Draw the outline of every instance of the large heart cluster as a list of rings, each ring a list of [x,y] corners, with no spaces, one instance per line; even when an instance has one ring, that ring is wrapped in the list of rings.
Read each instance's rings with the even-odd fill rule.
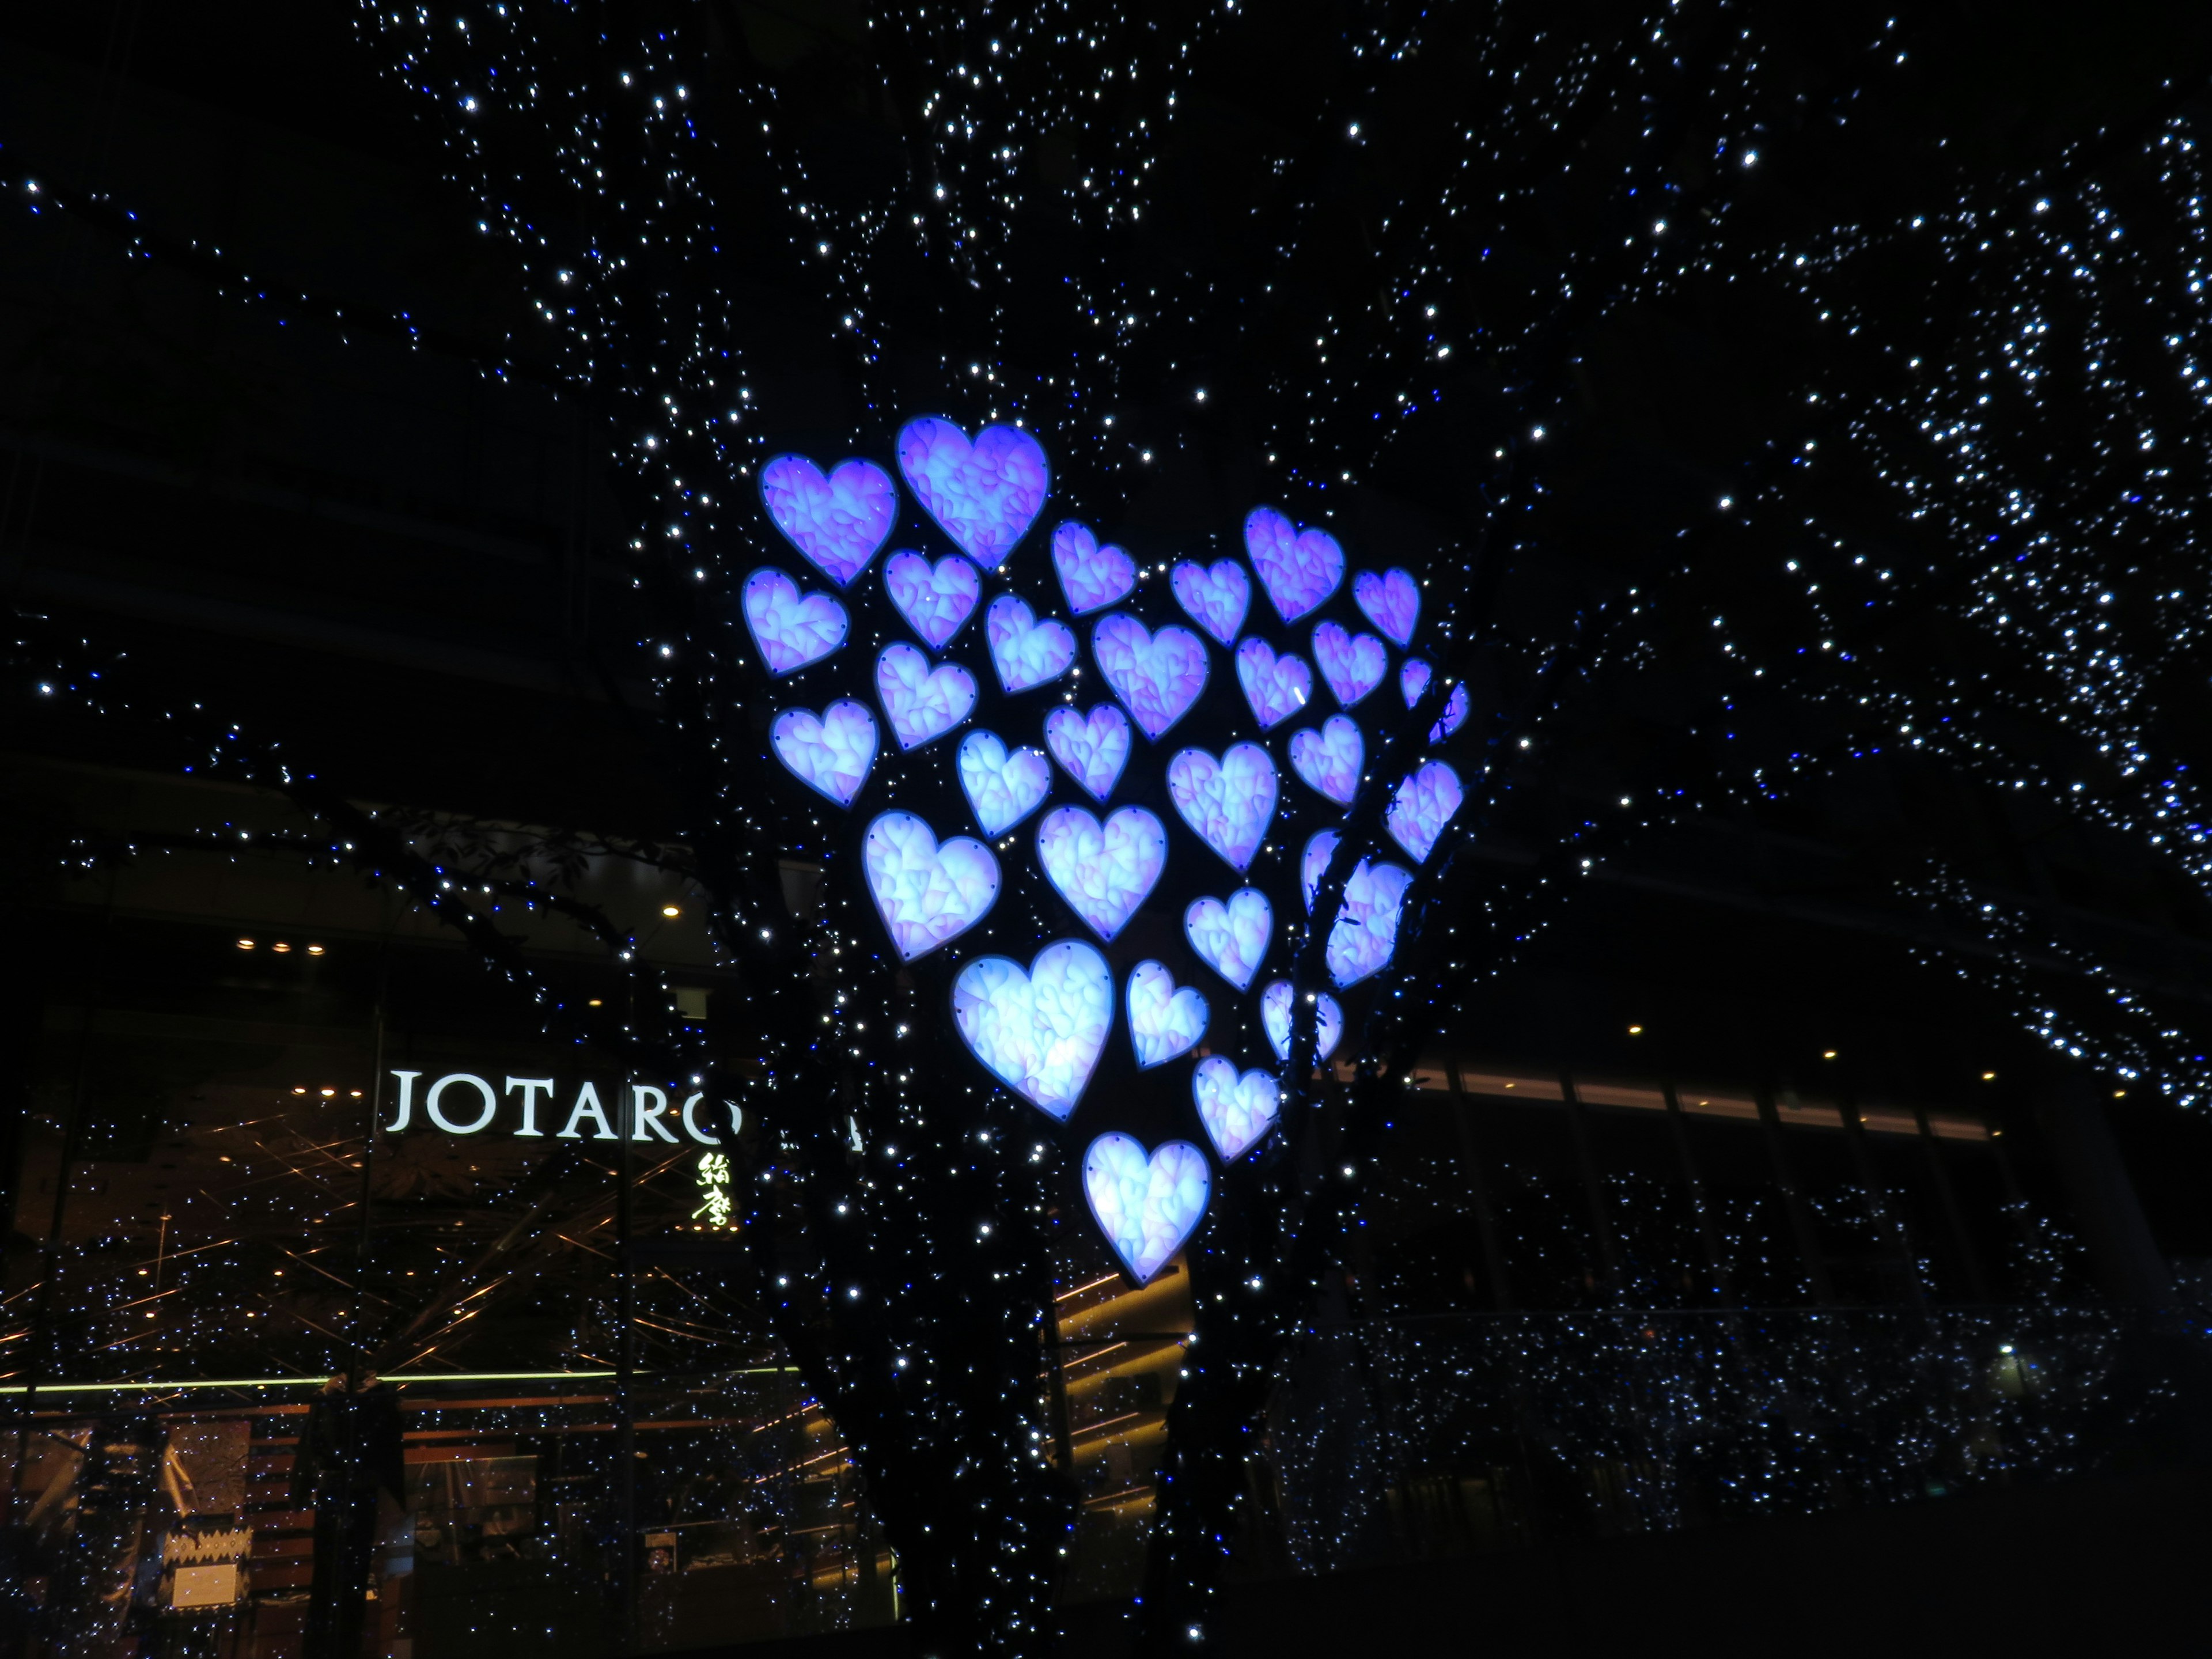
[[[987,592],[1042,513],[1051,477],[1042,447],[1018,427],[988,426],[972,440],[952,422],[925,417],[898,434],[896,466],[915,504],[951,549],[894,550],[882,566],[884,598],[914,639],[884,643],[872,665],[873,704],[854,695],[780,710],[769,724],[770,752],[809,788],[841,808],[855,805],[884,750],[878,714],[901,756],[969,726],[959,743],[939,747],[982,838],[945,834],[911,810],[878,809],[861,833],[860,870],[893,949],[910,963],[957,940],[994,911],[1018,831],[1056,901],[1089,937],[1045,941],[1026,963],[995,952],[971,956],[952,979],[953,1027],[990,1077],[1059,1122],[1073,1115],[1120,1021],[1139,1071],[1196,1056],[1188,1092],[1204,1139],[1224,1169],[1251,1153],[1275,1126],[1279,1076],[1229,1059],[1209,995],[1159,959],[1138,960],[1121,981],[1103,948],[1162,936],[1132,930],[1165,873],[1172,846],[1160,802],[1243,884],[1188,903],[1181,930],[1192,955],[1240,1000],[1253,994],[1275,941],[1275,902],[1246,875],[1267,849],[1281,791],[1275,744],[1302,783],[1333,808],[1351,808],[1370,787],[1367,738],[1353,713],[1391,674],[1392,647],[1409,648],[1421,617],[1420,583],[1405,568],[1351,572],[1335,536],[1261,507],[1243,525],[1246,558],[1176,562],[1165,584],[1182,621],[1147,615],[1139,562],[1081,522],[1062,521],[1049,537],[1049,572],[1057,592]],[[744,578],[738,612],[769,677],[802,676],[849,642],[859,582],[899,522],[899,490],[889,470],[860,458],[824,470],[803,455],[780,455],[762,469],[767,515],[817,578],[764,564]],[[1095,1219],[1132,1279],[1147,1281],[1180,1249],[1203,1215],[1213,1177],[1206,1151],[1186,1140],[1146,1148],[1127,1134],[1108,1132],[1089,1144],[1082,1180]],[[1413,871],[1365,858],[1347,876],[1323,957],[1339,993],[1381,972],[1392,961]],[[1388,788],[1387,832],[1418,866],[1427,862],[1462,802],[1458,775],[1432,758]],[[1185,745],[1135,786],[1127,781],[1139,737],[1157,745],[1219,682],[1258,734],[1216,751]],[[1038,691],[1048,704],[1024,734],[969,726],[978,708],[978,667],[942,656],[980,611],[981,652],[1006,697]],[[1294,1009],[1291,983],[1276,977],[1247,1006],[1279,1066],[1289,1060]],[[1310,836],[1294,875],[1310,912],[1340,842],[1337,830]],[[1344,1008],[1318,991],[1311,1000],[1317,1061],[1331,1059],[1346,1030]],[[1252,630],[1255,583],[1280,623],[1309,630],[1281,644]],[[1441,744],[1467,716],[1467,688],[1456,685],[1428,741]],[[1398,684],[1410,706],[1431,677],[1427,663],[1403,657]],[[1094,669],[1109,700],[1078,705],[1084,674]],[[1339,713],[1310,712],[1317,672]]]

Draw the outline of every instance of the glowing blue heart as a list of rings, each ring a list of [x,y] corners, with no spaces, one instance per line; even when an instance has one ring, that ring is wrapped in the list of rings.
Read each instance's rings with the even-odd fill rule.
[[[1365,979],[1388,964],[1393,954],[1403,897],[1413,879],[1411,872],[1392,863],[1372,864],[1363,859],[1346,882],[1338,916],[1331,929],[1324,957],[1333,981],[1342,989]]]
[[[1341,707],[1349,709],[1376,689],[1387,673],[1388,652],[1381,639],[1364,632],[1355,636],[1334,621],[1326,621],[1316,626],[1313,636],[1314,655],[1324,679]]]
[[[1425,861],[1442,831],[1463,802],[1462,785],[1455,771],[1443,762],[1431,762],[1401,782],[1386,814],[1388,833],[1419,862]]]
[[[952,1002],[956,1026],[970,1050],[994,1076],[1055,1120],[1065,1121],[1076,1107],[1102,1054],[1110,1026],[1113,995],[1110,974],[1101,953],[1085,943],[1068,939],[1048,945],[1035,957],[1029,971],[1005,956],[981,957],[964,966],[955,982]]]
[[[980,596],[981,579],[974,566],[958,555],[946,555],[933,566],[923,555],[909,550],[895,551],[885,565],[885,588],[896,609],[920,638],[934,649],[942,650],[972,614]]]
[[[994,732],[978,730],[965,738],[957,751],[957,769],[962,787],[984,835],[995,837],[1020,822],[1042,804],[1050,788],[1050,764],[1042,750],[1025,747],[1010,752]]]
[[[1169,764],[1168,779],[1170,795],[1182,817],[1234,870],[1243,873],[1258,850],[1277,804],[1278,783],[1274,764],[1266,750],[1249,742],[1234,744],[1217,761],[1212,755],[1195,748],[1181,750]]]
[[[1237,647],[1234,657],[1238,678],[1254,715],[1264,732],[1303,709],[1310,697],[1312,684],[1311,672],[1302,658],[1286,652],[1279,656],[1267,641],[1255,637],[1245,639]]]
[[[1191,1050],[1203,1036],[1208,1023],[1209,1009],[1206,997],[1193,986],[1176,987],[1167,966],[1155,960],[1139,963],[1127,982],[1126,999],[1132,1044],[1139,1070],[1155,1067]]]
[[[1231,1164],[1261,1141],[1275,1121],[1279,1108],[1279,1086],[1273,1075],[1256,1069],[1239,1074],[1233,1062],[1217,1054],[1200,1060],[1193,1074],[1193,1097],[1201,1121],[1223,1164]]]
[[[1041,511],[1048,489],[1049,472],[1042,450],[1030,434],[1016,428],[994,425],[982,429],[972,444],[962,430],[949,421],[927,416],[910,422],[900,433],[896,453],[901,471],[918,500],[950,538],[987,570],[995,569]]]
[[[957,726],[971,714],[977,692],[972,675],[955,663],[931,668],[925,653],[911,645],[896,642],[880,653],[876,672],[879,700],[902,750],[911,750]]]
[[[896,495],[890,475],[872,462],[856,459],[842,463],[826,478],[814,462],[802,455],[788,454],[775,458],[763,467],[761,477],[762,496],[773,520],[802,555],[842,587],[863,570],[890,533],[896,516]]]
[[[1037,620],[1027,603],[1014,594],[1004,594],[993,601],[986,614],[986,633],[993,661],[1006,694],[1012,695],[1057,678],[1073,664],[1077,647],[1073,632],[1057,619]]]
[[[1263,892],[1248,886],[1233,892],[1226,902],[1210,896],[1202,896],[1189,906],[1185,915],[1185,934],[1194,953],[1215,972],[1240,992],[1248,989],[1265,958],[1272,932],[1272,905]]]
[[[1320,884],[1340,839],[1339,831],[1326,829],[1309,839],[1302,854],[1300,872],[1305,907],[1310,915],[1314,910]]]
[[[1293,733],[1287,749],[1291,763],[1307,785],[1339,805],[1349,805],[1357,791],[1364,757],[1364,741],[1358,726],[1344,715],[1332,715],[1318,731],[1308,728]]]
[[[1420,611],[1420,587],[1407,570],[1394,568],[1381,576],[1364,570],[1354,576],[1353,598],[1359,609],[1384,635],[1402,647],[1409,644]]]
[[[788,709],[778,714],[771,726],[772,745],[781,763],[804,782],[842,807],[849,805],[866,778],[879,743],[875,719],[864,704],[847,699],[830,703],[819,716],[806,709]]]
[[[1273,981],[1262,994],[1261,1007],[1263,1027],[1278,1059],[1287,1062],[1289,1055],[1292,990],[1288,981]],[[1325,1062],[1334,1054],[1342,1035],[1342,1016],[1340,1006],[1327,992],[1316,994],[1316,1063]]]
[[[1445,709],[1427,736],[1429,743],[1439,743],[1461,726],[1468,712],[1469,698],[1466,683],[1456,684],[1447,699]],[[1432,672],[1427,662],[1409,659],[1401,665],[1401,688],[1407,707],[1411,708],[1425,689]]]
[[[1116,1132],[1096,1139],[1086,1152],[1084,1168],[1085,1189],[1095,1219],[1130,1277],[1139,1286],[1149,1282],[1183,1244],[1201,1220],[1210,1193],[1210,1170],[1202,1151],[1186,1141],[1165,1143],[1148,1156],[1139,1142]]]
[[[1328,599],[1341,584],[1345,565],[1343,552],[1334,538],[1318,528],[1297,529],[1281,513],[1263,507],[1249,514],[1245,527],[1246,545],[1255,569],[1279,615],[1285,623],[1295,623]]]
[[[909,812],[883,813],[870,824],[864,839],[863,860],[870,890],[893,942],[903,959],[912,961],[973,927],[992,908],[1000,890],[1000,871],[989,849],[973,839],[956,836],[939,845],[929,824]]]
[[[848,627],[848,615],[840,602],[823,592],[802,595],[792,578],[781,570],[765,567],[748,575],[741,596],[743,613],[756,647],[771,675],[786,674],[828,655],[844,642]]]
[[[1224,647],[1230,646],[1243,626],[1249,610],[1251,586],[1243,567],[1233,560],[1222,559],[1209,568],[1190,560],[1176,563],[1170,575],[1171,587],[1181,609]]]
[[[1127,596],[1134,588],[1136,574],[1133,560],[1117,545],[1099,546],[1091,529],[1079,522],[1069,521],[1056,527],[1050,544],[1053,561],[1072,614],[1080,616],[1112,604]]]
[[[1125,807],[1109,816],[1103,825],[1085,809],[1065,806],[1045,817],[1036,830],[1037,854],[1047,877],[1079,915],[1103,939],[1110,943],[1158,883],[1166,860],[1164,828],[1154,814],[1141,807]]]
[[[1054,757],[1085,791],[1102,804],[1109,797],[1128,760],[1133,741],[1127,717],[1112,702],[1095,706],[1086,717],[1071,708],[1054,708],[1045,719],[1044,730],[1047,744]]]
[[[1100,619],[1092,635],[1093,658],[1109,686],[1149,738],[1158,739],[1188,711],[1206,685],[1208,666],[1205,647],[1196,636],[1177,625],[1166,625],[1152,635],[1135,617],[1118,612]]]

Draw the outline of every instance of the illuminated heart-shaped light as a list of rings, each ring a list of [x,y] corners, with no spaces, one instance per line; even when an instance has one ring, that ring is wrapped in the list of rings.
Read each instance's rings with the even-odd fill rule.
[[[1288,981],[1275,981],[1263,991],[1261,1004],[1262,1024],[1273,1048],[1280,1060],[1288,1060],[1291,1033],[1292,989]],[[1335,1000],[1325,992],[1316,994],[1316,1063],[1325,1062],[1334,1054],[1342,1034],[1342,1012]]]
[[[864,839],[863,860],[870,890],[894,944],[906,961],[922,956],[975,925],[991,908],[1000,890],[1000,869],[989,849],[972,838],[954,837],[940,844],[927,823],[909,812],[883,813],[870,824]]]
[[[1149,1282],[1185,1243],[1202,1218],[1210,1193],[1210,1170],[1202,1151],[1186,1141],[1166,1142],[1147,1156],[1140,1142],[1115,1132],[1098,1138],[1087,1150],[1084,1167],[1085,1190],[1095,1219],[1130,1277],[1139,1286]]]
[[[981,830],[988,836],[997,836],[1020,822],[1042,804],[1050,788],[1050,763],[1041,750],[1024,746],[1009,752],[1002,740],[992,732],[979,730],[969,734],[961,744],[956,758],[960,782]]]
[[[972,675],[955,663],[931,668],[927,656],[916,647],[902,642],[887,647],[879,655],[876,678],[880,702],[902,750],[911,750],[956,727],[971,714],[977,692]]]
[[[955,981],[952,1001],[956,1027],[972,1053],[999,1080],[1057,1121],[1065,1121],[1075,1108],[1102,1053],[1110,1028],[1113,995],[1110,974],[1103,955],[1086,943],[1068,939],[1048,945],[1035,957],[1029,971],[1004,956],[984,956],[965,965]]]
[[[1102,803],[1109,798],[1127,762],[1133,742],[1128,718],[1113,703],[1100,703],[1085,716],[1071,708],[1056,708],[1045,718],[1044,731],[1047,744],[1054,757],[1087,793]]]
[[[849,805],[865,781],[877,751],[878,738],[875,719],[865,705],[848,698],[830,703],[819,716],[805,708],[782,711],[771,725],[772,745],[780,761],[799,780],[842,806]]]
[[[1208,664],[1204,645],[1190,631],[1171,623],[1152,634],[1134,617],[1117,611],[1101,619],[1093,629],[1093,658],[1109,684],[1149,738],[1158,739],[1188,711],[1206,684]]]
[[[1047,497],[1049,475],[1044,453],[1033,437],[1018,428],[1000,425],[986,427],[972,442],[952,422],[926,416],[910,422],[900,433],[896,453],[901,471],[918,500],[950,538],[987,570],[995,569],[1031,524]]]
[[[1267,642],[1256,637],[1245,639],[1237,647],[1234,658],[1238,678],[1255,719],[1265,732],[1304,708],[1310,698],[1312,687],[1311,672],[1303,659],[1288,652],[1279,656]]]
[[[848,614],[837,599],[820,592],[803,595],[790,575],[772,567],[752,571],[742,587],[742,611],[756,647],[772,676],[787,673],[826,656],[844,643],[848,626]]]
[[[1469,698],[1466,683],[1456,684],[1447,699],[1445,710],[1432,727],[1426,740],[1432,744],[1440,742],[1460,726],[1468,712]],[[1407,707],[1412,708],[1426,687],[1432,672],[1428,663],[1409,658],[1402,665],[1400,678],[1401,694]]]
[[[1156,960],[1139,963],[1127,982],[1126,998],[1132,1044],[1139,1070],[1152,1068],[1191,1050],[1204,1036],[1210,1015],[1206,998],[1193,986],[1176,987],[1168,967]]]
[[[947,555],[933,565],[923,555],[909,550],[896,551],[885,563],[885,587],[895,606],[920,638],[934,649],[942,649],[964,624],[975,609],[980,595],[981,578],[973,564],[957,554]]]
[[[1304,848],[1301,858],[1301,882],[1306,910],[1310,915],[1314,909],[1320,884],[1340,839],[1340,833],[1334,830],[1325,830],[1310,837]]]
[[[1288,750],[1291,763],[1308,786],[1340,805],[1349,805],[1356,793],[1364,757],[1364,741],[1358,726],[1344,715],[1330,715],[1320,730],[1303,729],[1292,734]]]
[[[1279,1086],[1273,1074],[1255,1069],[1239,1074],[1233,1061],[1216,1054],[1200,1060],[1193,1073],[1193,1097],[1201,1121],[1223,1164],[1232,1164],[1261,1139],[1274,1123],[1279,1109]]]
[[[1413,873],[1392,863],[1372,864],[1363,859],[1346,882],[1341,905],[1328,939],[1324,957],[1333,981],[1343,989],[1377,972],[1389,963],[1393,954],[1403,897],[1413,879]]]
[[[789,453],[768,461],[761,474],[762,497],[775,523],[802,555],[842,587],[861,572],[890,534],[896,515],[896,495],[889,473],[872,462],[857,459],[842,463],[825,477],[813,460]]]
[[[1356,574],[1353,585],[1353,598],[1359,609],[1384,635],[1402,647],[1410,642],[1420,611],[1420,590],[1413,577],[1407,570],[1394,568],[1382,575],[1364,571]]]
[[[1333,536],[1317,528],[1297,529],[1277,510],[1263,507],[1249,514],[1245,526],[1246,545],[1255,569],[1277,611],[1285,623],[1295,623],[1328,599],[1341,583],[1345,565],[1343,552]]]
[[[1419,862],[1425,861],[1443,830],[1462,805],[1463,795],[1460,781],[1452,768],[1441,762],[1429,762],[1400,784],[1386,815],[1386,828],[1392,837]]]
[[[1272,933],[1272,905],[1263,892],[1248,886],[1237,890],[1225,901],[1202,896],[1188,908],[1184,923],[1187,939],[1200,959],[1240,992],[1248,989],[1265,957]]]
[[[1169,764],[1168,777],[1170,796],[1185,823],[1236,871],[1243,872],[1258,850],[1277,803],[1278,781],[1273,760],[1263,748],[1248,742],[1234,744],[1218,759],[1200,749],[1181,750]]]
[[[1222,559],[1208,568],[1190,560],[1178,562],[1170,575],[1172,590],[1182,610],[1224,647],[1230,647],[1243,623],[1249,607],[1250,584],[1243,567],[1232,559]]]
[[[1133,559],[1117,545],[1099,546],[1092,532],[1080,522],[1070,521],[1058,526],[1054,533],[1051,546],[1052,559],[1072,614],[1080,616],[1112,604],[1127,596],[1134,588],[1136,574]]]
[[[1164,826],[1154,814],[1142,807],[1125,807],[1109,816],[1103,826],[1087,810],[1066,806],[1046,816],[1036,830],[1037,852],[1046,875],[1079,917],[1104,940],[1110,943],[1158,883],[1165,864],[1166,842]]]
[[[1077,647],[1074,634],[1066,624],[1050,617],[1038,621],[1027,603],[1014,594],[1004,594],[994,600],[986,613],[986,633],[993,661],[1006,692],[1012,695],[1042,684],[1064,673],[1073,662]]]
[[[1323,678],[1340,706],[1349,709],[1376,689],[1387,673],[1388,651],[1380,639],[1364,632],[1355,636],[1334,620],[1317,624],[1313,635],[1314,655]]]

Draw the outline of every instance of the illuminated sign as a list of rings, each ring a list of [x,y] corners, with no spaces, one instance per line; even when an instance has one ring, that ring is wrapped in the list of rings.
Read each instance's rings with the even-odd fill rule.
[[[684,1140],[717,1148],[742,1128],[743,1110],[732,1101],[708,1105],[702,1091],[684,1094],[651,1084],[612,1085],[605,1095],[593,1081],[583,1080],[568,1094],[551,1078],[504,1077],[497,1088],[487,1076],[467,1072],[446,1073],[418,1090],[424,1071],[392,1069],[397,1086],[394,1118],[381,1127],[386,1134],[428,1128],[459,1137],[500,1130],[514,1138],[617,1140],[623,1137],[617,1122],[627,1106],[629,1139],[635,1142],[680,1144]]]

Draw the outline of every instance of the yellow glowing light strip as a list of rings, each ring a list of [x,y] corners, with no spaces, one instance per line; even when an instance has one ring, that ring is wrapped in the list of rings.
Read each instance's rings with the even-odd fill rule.
[[[125,1382],[93,1384],[37,1385],[35,1394],[40,1396],[92,1393],[300,1386],[323,1387],[328,1379],[323,1376],[228,1379]],[[613,1370],[578,1371],[501,1371],[383,1375],[383,1381],[395,1382],[595,1380],[613,1378],[619,1374]],[[798,1367],[753,1367],[711,1375],[726,1376],[766,1374],[797,1374]],[[0,1385],[0,1395],[22,1396],[35,1392],[28,1384]]]

